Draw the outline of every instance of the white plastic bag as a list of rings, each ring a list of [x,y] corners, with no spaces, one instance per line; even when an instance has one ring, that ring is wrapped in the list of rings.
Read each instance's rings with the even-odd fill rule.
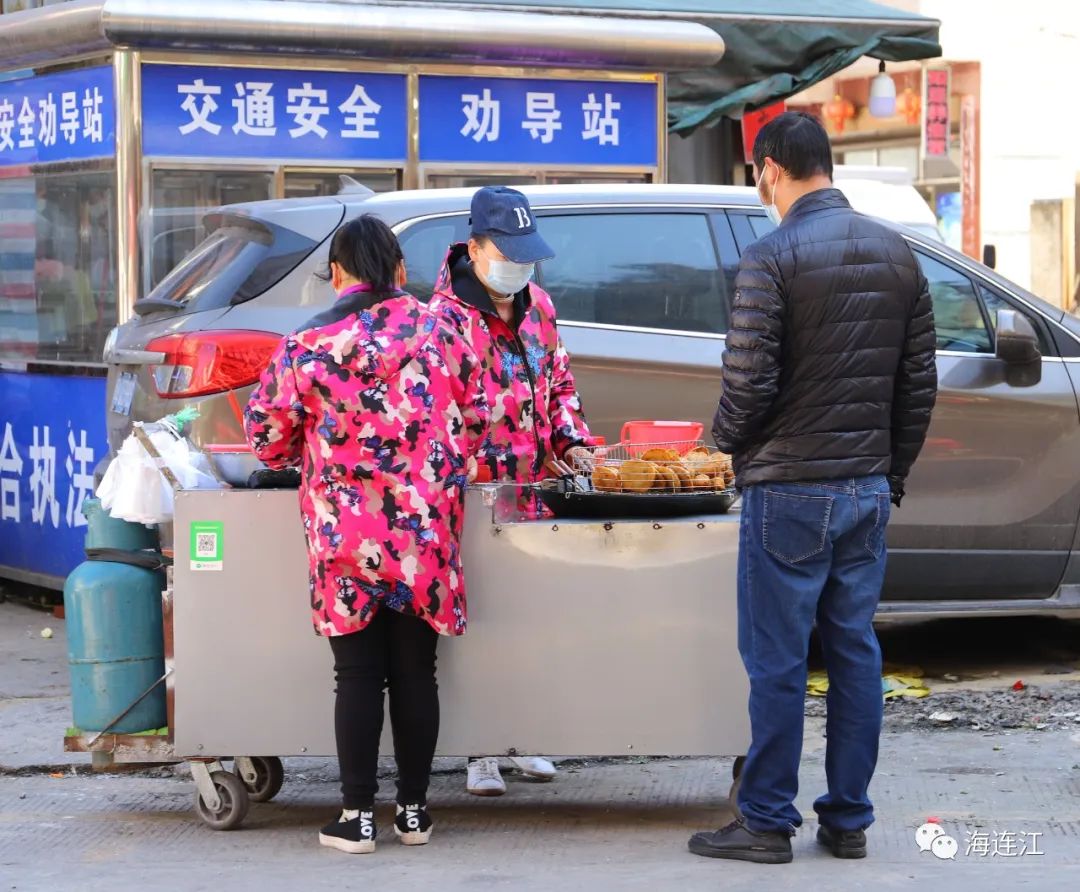
[[[104,507],[112,517],[138,523],[153,524],[170,521],[175,513],[172,487],[161,472],[156,461],[143,447],[135,435],[131,434],[124,442],[119,452],[110,464],[96,492]],[[165,465],[170,469],[183,489],[221,488],[221,484],[210,474],[206,458],[167,427],[155,429],[148,425],[146,432]]]

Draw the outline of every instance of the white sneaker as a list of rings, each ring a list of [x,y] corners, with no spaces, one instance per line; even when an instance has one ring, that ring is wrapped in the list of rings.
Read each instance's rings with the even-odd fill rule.
[[[534,757],[511,757],[510,760],[521,772],[530,777],[545,781],[550,781],[556,776],[557,770],[553,763],[546,758],[533,756]]]
[[[467,791],[471,794],[479,796],[500,796],[506,792],[506,786],[501,776],[498,760],[493,757],[472,759],[468,762]]]

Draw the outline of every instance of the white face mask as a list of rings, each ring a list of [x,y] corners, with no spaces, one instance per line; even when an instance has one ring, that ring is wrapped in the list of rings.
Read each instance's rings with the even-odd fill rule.
[[[772,200],[766,201],[759,191],[759,198],[761,198],[762,204],[768,218],[772,221],[775,226],[779,226],[781,222],[782,217],[775,204],[775,199],[776,181],[774,178],[772,192]],[[764,170],[761,177],[764,178]]]
[[[488,259],[488,271],[483,277],[489,288],[499,294],[512,295],[522,290],[532,279],[535,269],[535,264],[526,264]]]

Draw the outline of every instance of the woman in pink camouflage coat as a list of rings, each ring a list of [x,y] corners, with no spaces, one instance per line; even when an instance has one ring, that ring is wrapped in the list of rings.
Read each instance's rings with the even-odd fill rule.
[[[472,236],[467,244],[451,246],[429,307],[470,344],[484,365],[484,385],[492,412],[491,429],[480,450],[479,462],[486,466],[494,481],[524,484],[567,473],[576,456],[595,443],[586,424],[567,354],[558,332],[551,296],[531,282],[536,263],[555,255],[537,230],[532,209],[523,193],[507,187],[485,187],[477,191],[471,205]],[[467,791],[480,796],[502,795],[506,790],[496,758],[473,758],[468,762]],[[512,761],[525,775],[549,781],[556,773],[551,761],[538,757],[514,757]],[[522,519],[535,519],[548,514],[535,489],[524,489],[514,506]]]
[[[438,637],[462,635],[466,627],[465,591],[460,556],[465,487],[475,469],[474,454],[487,433],[489,417],[479,363],[471,348],[413,297],[398,289],[405,276],[401,250],[393,233],[378,219],[366,215],[343,226],[333,237],[330,253],[331,282],[339,295],[336,304],[281,341],[245,412],[247,436],[257,456],[272,468],[301,466],[300,503],[309,554],[311,600],[316,633],[328,637],[334,654],[337,685],[335,725],[344,799],[343,815],[320,832],[320,843],[351,853],[373,852],[376,834],[373,813],[384,688],[388,689],[399,777],[395,831],[405,844],[426,844],[432,830],[425,800],[440,718],[434,658]]]

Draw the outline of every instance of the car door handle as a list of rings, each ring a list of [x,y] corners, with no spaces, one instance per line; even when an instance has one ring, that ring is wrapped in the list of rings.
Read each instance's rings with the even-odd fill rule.
[[[166,357],[163,352],[121,348],[113,347],[104,356],[105,362],[112,363],[134,365],[146,365],[163,363]]]

